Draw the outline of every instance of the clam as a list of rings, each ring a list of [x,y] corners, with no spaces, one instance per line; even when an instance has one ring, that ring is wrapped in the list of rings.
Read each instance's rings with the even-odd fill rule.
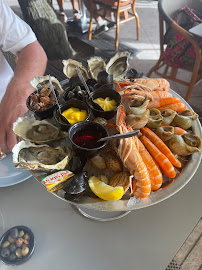
[[[129,172],[125,171],[124,172],[120,172],[116,174],[113,175],[110,180],[109,184],[114,187],[118,186],[122,186],[124,189],[124,193],[126,193],[126,192],[129,188],[130,187],[132,186],[131,179]]]
[[[63,72],[67,77],[69,79],[73,77],[75,77],[79,74],[77,74],[76,66],[78,66],[81,71],[82,74],[85,80],[89,79],[88,71],[82,64],[82,63],[72,59],[67,59],[69,60],[63,60],[62,62],[64,66],[63,67]]]
[[[45,144],[55,140],[58,140],[67,137],[67,132],[62,131],[57,127],[49,122],[50,121],[44,120],[40,121],[35,118],[34,115],[30,115],[32,116],[19,117],[13,125],[13,130],[16,135],[21,139],[27,141],[28,141],[39,144]]]
[[[63,189],[64,189],[65,193],[65,198],[68,199],[74,199],[74,198],[79,196],[83,194],[83,192],[87,190],[88,186],[88,176],[86,172],[84,171],[79,173],[78,173],[68,180]]]
[[[106,72],[111,75],[113,75],[113,79],[116,81],[117,81],[121,80],[127,71],[129,67],[128,59],[130,54],[130,53],[126,51],[124,52],[117,52],[109,61],[106,66]]]
[[[196,152],[200,152],[201,146],[201,139],[197,136],[192,134],[186,133],[185,134],[179,135],[175,135],[168,141],[168,145],[172,152],[175,154],[182,156],[187,156],[191,154]]]
[[[98,76],[99,73],[106,70],[106,65],[104,61],[101,57],[98,57],[94,56],[96,57],[91,57],[91,58],[87,60],[88,65],[89,69],[89,72],[92,78],[96,80],[97,80]]]
[[[37,90],[41,90],[46,84],[49,84],[49,77],[48,75],[46,76],[37,76],[30,82],[33,87]],[[55,89],[58,91],[60,97],[61,97],[64,91],[61,86],[59,82],[55,77],[51,76],[51,80],[54,88]]]
[[[163,118],[162,124],[170,126],[169,125],[171,124],[177,113],[177,112],[171,109],[165,109],[165,110],[161,112],[161,115]]]
[[[94,166],[98,169],[104,170],[106,168],[106,164],[104,158],[102,156],[98,155],[95,156],[90,159],[90,160]]]
[[[174,135],[174,127],[172,126],[160,126],[162,127],[157,127],[155,130],[155,132],[159,138],[165,142],[171,139]]]
[[[194,112],[190,110],[184,110],[186,111],[179,112],[175,117],[173,120],[172,124],[174,124],[174,125],[184,129],[190,129],[188,128],[192,127],[192,125],[194,121],[194,120],[198,118],[198,114],[197,114]]]
[[[17,144],[16,144],[12,150],[13,154],[13,162],[17,165],[14,167],[19,168],[33,170],[45,170],[49,171],[56,170],[60,170],[64,169],[69,162],[72,156],[71,152],[68,148],[56,147],[54,148],[44,144],[45,145],[36,145],[30,142],[26,141],[21,141]]]

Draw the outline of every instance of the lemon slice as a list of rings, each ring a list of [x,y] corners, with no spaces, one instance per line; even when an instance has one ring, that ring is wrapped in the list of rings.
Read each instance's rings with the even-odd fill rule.
[[[91,189],[93,193],[103,200],[114,201],[121,199],[124,194],[124,190],[123,187],[117,186],[118,187],[113,187],[104,183],[105,182],[100,181],[97,177],[93,176],[91,177],[90,177],[88,182]]]

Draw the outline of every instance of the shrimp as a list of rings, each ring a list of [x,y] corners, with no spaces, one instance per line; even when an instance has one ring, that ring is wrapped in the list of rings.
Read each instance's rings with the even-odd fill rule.
[[[181,135],[187,133],[187,131],[179,127],[174,127],[174,134],[177,135]]]
[[[175,156],[171,151],[159,137],[152,131],[149,128],[145,127],[141,129],[141,131],[144,135],[148,137],[151,142],[165,155],[173,165],[177,167],[181,167],[181,163]]]
[[[144,135],[141,135],[140,138],[141,141],[152,156],[159,166],[164,174],[170,178],[174,178],[176,175],[176,174],[175,170],[173,166],[167,157]]]
[[[169,91],[170,87],[170,86],[169,82],[165,79],[159,78],[149,78],[145,79],[141,78],[139,78],[134,81],[141,84],[142,84],[148,87],[153,91],[153,90],[162,89],[164,91]]]
[[[136,95],[144,96],[144,97],[148,96],[148,97],[151,101],[161,99],[172,97],[172,94],[168,92],[164,91],[152,91],[150,92],[137,90],[135,89],[130,89],[128,88],[119,92],[121,96],[123,96],[124,99],[133,99],[133,96]]]
[[[132,137],[128,138],[120,139],[120,141],[117,152],[122,161],[124,166],[128,169],[131,175],[132,179],[132,194],[137,197],[139,198],[143,198],[148,197],[151,191],[151,184],[149,174],[146,166],[142,159],[142,158],[138,150],[139,142],[138,144],[138,139],[135,135],[132,139]],[[125,113],[124,108],[123,106],[119,106],[117,114],[117,127],[120,133],[124,133],[128,131],[127,127],[125,123]]]
[[[165,98],[172,97],[172,94],[166,91],[159,91],[155,90],[155,91],[150,92],[151,97],[152,95],[152,100],[156,100]]]
[[[158,108],[169,104],[178,103],[182,103],[182,102],[179,98],[175,97],[167,97],[169,98],[157,99],[159,100],[150,101],[147,107],[149,109],[154,108]]]
[[[151,190],[156,190],[160,188],[162,184],[163,178],[161,171],[159,167],[152,157],[146,149],[142,142],[138,139],[138,144],[139,142],[138,149],[144,163],[146,164],[150,179],[151,183]]]
[[[177,112],[179,112],[183,111],[187,109],[187,106],[185,104],[181,103],[172,103],[174,104],[170,104],[157,108],[161,111],[164,111],[166,109],[171,109]]]

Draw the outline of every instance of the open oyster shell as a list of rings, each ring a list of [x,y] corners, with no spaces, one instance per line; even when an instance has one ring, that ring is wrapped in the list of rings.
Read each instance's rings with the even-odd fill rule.
[[[99,73],[106,70],[106,65],[104,60],[100,57],[94,56],[96,57],[91,57],[91,58],[87,60],[88,65],[90,74],[93,79],[97,80],[98,76]]]
[[[46,120],[38,121],[32,114],[31,116],[19,117],[15,123],[13,125],[13,130],[16,135],[21,139],[27,141],[33,142],[39,144],[45,144],[55,140],[58,140],[67,137],[68,132],[62,131],[57,127]]]
[[[37,76],[30,82],[33,87],[37,90],[41,84],[42,87],[43,86],[46,84],[49,84],[49,76],[47,75],[45,76]],[[51,80],[54,88],[55,89],[58,91],[60,97],[61,97],[64,91],[61,86],[59,82],[55,77],[51,76]]]
[[[77,66],[79,67],[83,76],[85,80],[89,79],[88,71],[82,64],[82,63],[72,59],[67,59],[69,60],[63,60],[62,62],[64,66],[63,67],[63,72],[67,77],[69,79],[73,77],[76,77],[77,76],[77,72],[76,67]]]
[[[127,71],[129,67],[128,59],[130,54],[130,53],[126,51],[124,52],[117,52],[109,61],[106,66],[106,72],[111,75],[113,75],[113,79],[116,81],[117,81],[121,80]]]
[[[24,141],[20,141],[19,143],[15,145],[12,151],[13,153],[13,161],[16,165],[15,167],[17,168],[33,170],[53,171],[54,170],[63,170],[69,162],[72,156],[71,152],[69,148],[63,148],[59,147],[53,148],[47,145],[37,145],[30,143],[32,142]]]

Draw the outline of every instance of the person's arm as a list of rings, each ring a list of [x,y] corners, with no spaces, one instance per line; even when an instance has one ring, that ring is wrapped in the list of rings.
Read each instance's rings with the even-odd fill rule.
[[[34,79],[35,76],[39,76],[44,74],[46,67],[47,61],[47,57],[43,49],[39,43],[36,41],[31,43],[22,49],[18,54],[18,59],[15,72],[13,77],[7,88],[6,92],[0,104],[0,146],[4,153],[10,153],[13,147],[17,143],[17,139],[13,131],[13,124],[19,116],[23,116],[27,109],[26,104],[26,100],[28,97],[34,90],[30,83],[30,81]]]

